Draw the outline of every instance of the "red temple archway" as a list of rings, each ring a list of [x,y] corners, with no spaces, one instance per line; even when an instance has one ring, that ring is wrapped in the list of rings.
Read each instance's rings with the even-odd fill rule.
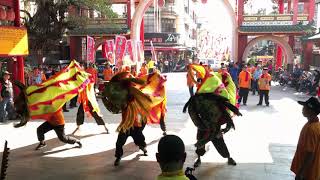
[[[287,40],[282,37],[270,35],[266,35],[264,36],[259,36],[253,39],[249,42],[245,48],[242,58],[243,63],[244,62],[247,62],[247,58],[252,47],[259,42],[265,40],[269,40],[274,42],[280,46],[284,51],[285,55],[285,59],[286,59],[289,65],[292,65],[294,60],[294,54],[291,47],[287,41]]]

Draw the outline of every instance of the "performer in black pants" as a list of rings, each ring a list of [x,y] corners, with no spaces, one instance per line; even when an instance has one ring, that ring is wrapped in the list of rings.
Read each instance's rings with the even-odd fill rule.
[[[83,104],[81,103],[78,109],[76,120],[77,124],[77,127],[72,134],[76,133],[80,128],[80,127],[84,122],[85,115],[83,107]],[[104,120],[102,118],[98,113],[93,111],[93,108],[90,102],[88,100],[88,106],[90,110],[90,112],[93,117],[98,125],[103,125],[107,133],[108,135],[109,133],[109,131],[105,124]]]

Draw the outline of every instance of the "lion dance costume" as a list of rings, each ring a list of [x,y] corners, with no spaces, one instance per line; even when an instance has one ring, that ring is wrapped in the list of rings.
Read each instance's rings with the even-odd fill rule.
[[[76,61],[72,61],[69,65],[49,79],[40,84],[29,86],[27,89],[21,82],[14,82],[19,87],[21,91],[15,102],[15,108],[21,119],[20,123],[15,125],[15,127],[20,127],[26,124],[30,119],[43,119],[47,121],[38,127],[37,131],[38,139],[40,142],[36,150],[40,149],[46,146],[44,142],[44,134],[50,130],[54,130],[61,141],[70,144],[74,144],[76,143],[81,147],[80,141],[72,137],[65,135],[64,128],[65,123],[62,108],[64,104],[80,93],[86,95],[83,97],[88,102],[90,102],[91,108],[87,107],[83,108],[90,113],[94,112],[99,114],[100,110],[97,102],[95,96],[93,85],[94,82],[91,75],[85,72]]]
[[[114,165],[118,167],[123,153],[123,146],[130,135],[133,138],[134,142],[144,153],[146,155],[146,147],[145,138],[143,134],[143,130],[146,124],[159,124],[165,135],[165,126],[164,119],[166,111],[166,97],[164,84],[166,80],[164,77],[157,73],[153,73],[148,75],[145,75],[139,78],[135,78],[128,72],[121,72],[114,76],[110,81],[105,84],[105,89],[103,93],[103,102],[106,108],[111,112],[115,114],[122,113],[122,119],[117,129],[119,133],[116,145],[116,150],[115,155],[116,159]]]
[[[236,165],[236,162],[231,157],[222,135],[234,127],[232,119],[232,115],[241,115],[241,114],[236,106],[236,88],[230,76],[227,72],[221,73],[210,72],[207,68],[201,65],[191,64],[190,63],[188,72],[191,77],[194,77],[194,73],[195,71],[198,77],[197,82],[194,80],[198,85],[197,91],[194,96],[190,97],[183,110],[185,113],[187,109],[193,122],[197,128],[197,141],[195,145],[197,149],[196,150],[198,157],[194,165],[197,168],[201,163],[200,157],[206,153],[205,146],[209,141],[211,141],[221,156],[228,159],[228,164],[232,165]],[[226,128],[222,129],[220,127],[226,123]]]

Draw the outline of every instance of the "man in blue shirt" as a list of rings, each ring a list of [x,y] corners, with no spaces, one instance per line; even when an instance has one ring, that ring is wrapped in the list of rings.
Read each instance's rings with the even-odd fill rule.
[[[253,84],[252,91],[252,95],[255,95],[255,92],[258,91],[258,81],[260,77],[262,74],[261,65],[257,65],[257,67],[254,73],[253,74]],[[259,92],[258,93],[259,95]]]
[[[236,85],[237,88],[238,86],[238,78],[239,70],[238,63],[234,63],[232,67],[230,67],[229,71],[231,72],[229,72],[235,85]]]

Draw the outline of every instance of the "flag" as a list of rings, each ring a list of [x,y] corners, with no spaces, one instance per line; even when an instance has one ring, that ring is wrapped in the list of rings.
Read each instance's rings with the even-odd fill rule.
[[[125,54],[126,58],[128,58],[133,62],[134,62],[133,55],[132,44],[132,40],[127,40],[126,43]]]
[[[119,66],[120,66],[123,60],[125,51],[126,43],[126,37],[122,36],[116,36],[115,41],[116,50],[115,53],[115,64]]]
[[[136,45],[137,45],[137,52],[138,60],[139,62],[143,62],[144,60],[144,50],[143,46],[142,41],[138,41]]]
[[[100,111],[98,105],[94,96],[93,89],[89,85],[93,83],[92,76],[84,71],[76,61],[72,61],[69,65],[53,76],[49,79],[40,84],[36,85],[29,86],[26,90],[27,100],[31,118],[34,119],[44,119],[48,120],[51,116],[62,108],[65,103],[69,101],[83,91],[87,91],[86,94],[86,98],[89,100],[93,107],[94,111],[98,113]]]
[[[89,36],[87,36],[87,60],[90,62],[94,63],[95,61],[95,45],[94,38]]]
[[[114,45],[114,41],[113,39],[111,40],[106,40],[104,48],[105,48],[104,52],[106,53],[104,57],[107,57],[109,63],[110,62],[112,64],[116,63],[115,62],[115,50]]]

